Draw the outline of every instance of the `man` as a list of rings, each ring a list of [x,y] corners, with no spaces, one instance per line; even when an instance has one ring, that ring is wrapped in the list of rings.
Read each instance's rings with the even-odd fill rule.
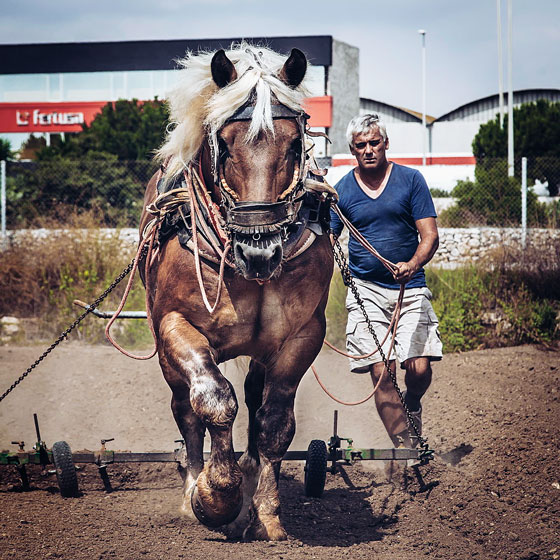
[[[400,285],[405,284],[405,293],[395,341],[396,356],[405,372],[405,401],[420,435],[422,430],[421,399],[430,385],[432,376],[431,361],[442,359],[442,346],[438,331],[438,321],[430,302],[432,295],[426,285],[423,266],[430,261],[439,244],[435,207],[425,180],[418,171],[388,161],[386,155],[389,144],[386,128],[375,113],[353,118],[348,125],[347,138],[358,165],[335,185],[339,198],[338,206],[344,215],[382,256],[397,264],[397,272],[393,275],[351,235],[349,242],[349,265],[351,273],[379,341],[385,336],[398,298]],[[374,398],[379,415],[394,445],[409,447],[417,445],[414,429],[408,429],[405,412],[378,351],[369,358],[351,359],[351,371],[358,373],[370,373],[374,384],[383,376]],[[356,357],[368,354],[377,348],[361,310],[349,289],[346,304],[348,309],[347,350]],[[333,239],[339,236],[343,228],[341,220],[332,212],[331,226]],[[388,356],[391,335],[382,347],[391,367],[395,372],[395,355]]]

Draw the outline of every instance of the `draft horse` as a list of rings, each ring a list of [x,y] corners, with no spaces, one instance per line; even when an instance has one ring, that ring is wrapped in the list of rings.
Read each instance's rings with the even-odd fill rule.
[[[333,265],[332,250],[327,233],[330,196],[309,156],[309,133],[301,103],[306,92],[302,84],[308,64],[304,54],[295,48],[287,58],[267,49],[241,44],[227,50],[188,56],[182,62],[183,82],[168,96],[173,127],[159,153],[163,166],[147,186],[141,233],[161,207],[157,201],[176,201],[160,223],[153,253],[142,274],[161,368],[172,393],[172,411],[186,445],[187,461],[182,510],[207,525],[251,539],[285,540],[286,534],[279,518],[280,507],[278,485],[281,462],[295,433],[294,400],[298,384],[320,350],[325,333],[325,309]],[[247,449],[237,463],[232,444],[232,426],[239,406],[232,386],[219,369],[217,364],[239,356],[251,357],[244,387],[249,420]],[[211,439],[211,454],[205,465],[203,457],[203,440],[207,429]]]

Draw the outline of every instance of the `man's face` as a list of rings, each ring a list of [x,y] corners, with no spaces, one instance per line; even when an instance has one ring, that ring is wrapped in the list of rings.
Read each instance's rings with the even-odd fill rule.
[[[386,156],[386,150],[389,146],[389,142],[388,138],[384,141],[377,127],[373,127],[369,132],[354,135],[351,149],[351,153],[356,157],[359,167],[364,170],[374,170],[386,165],[387,161]]]

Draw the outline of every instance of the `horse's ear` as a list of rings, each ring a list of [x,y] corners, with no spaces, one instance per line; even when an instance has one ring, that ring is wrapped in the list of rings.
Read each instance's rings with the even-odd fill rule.
[[[292,88],[296,88],[302,81],[305,75],[307,68],[307,59],[303,52],[296,48],[293,48],[290,55],[279,74],[279,78],[285,83]]]
[[[211,70],[213,79],[220,89],[237,79],[237,73],[234,64],[229,59],[222,48],[214,54],[211,63]]]

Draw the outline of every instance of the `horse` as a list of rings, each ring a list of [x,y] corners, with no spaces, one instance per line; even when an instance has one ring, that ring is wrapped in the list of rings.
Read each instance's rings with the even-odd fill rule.
[[[307,60],[302,52],[294,48],[287,58],[269,49],[242,43],[214,52],[190,54],[180,61],[183,78],[168,98],[171,124],[158,154],[162,166],[147,185],[139,231],[157,229],[149,255],[143,255],[141,276],[146,288],[147,305],[162,373],[172,392],[171,410],[184,440],[187,457],[181,511],[205,525],[245,539],[284,540],[288,536],[281,522],[278,485],[281,462],[295,434],[294,401],[298,384],[320,350],[326,330],[325,310],[333,267],[333,253],[328,234],[328,213],[333,194],[311,158],[307,117],[302,107]],[[244,388],[249,420],[247,448],[237,462],[232,443],[232,426],[239,407],[233,387],[217,367],[221,362],[246,355],[250,360]],[[212,441],[209,459],[204,463],[203,442],[207,430]]]

